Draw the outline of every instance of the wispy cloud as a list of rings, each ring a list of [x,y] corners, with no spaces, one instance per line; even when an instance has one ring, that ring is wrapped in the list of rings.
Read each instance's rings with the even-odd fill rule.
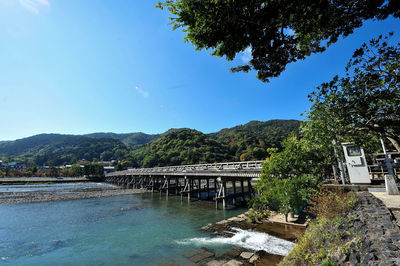
[[[245,49],[243,53],[242,51],[240,58],[243,63],[246,64],[252,59],[251,48],[249,47]]]
[[[38,15],[40,12],[40,8],[43,7],[48,7],[48,9],[51,5],[49,1],[47,0],[19,0],[20,5],[32,13],[36,15]]]
[[[149,93],[141,88],[137,86],[135,87],[137,92],[141,94],[144,98],[148,98],[149,97]]]

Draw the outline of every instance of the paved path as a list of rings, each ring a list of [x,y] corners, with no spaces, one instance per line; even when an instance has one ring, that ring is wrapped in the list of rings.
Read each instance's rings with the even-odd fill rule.
[[[400,210],[400,195],[389,195],[385,192],[370,192],[371,194],[382,201],[388,209],[396,209]]]

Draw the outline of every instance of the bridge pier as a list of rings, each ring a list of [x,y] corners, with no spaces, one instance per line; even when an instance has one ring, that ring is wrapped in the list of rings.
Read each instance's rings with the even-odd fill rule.
[[[207,199],[211,198],[210,197],[210,193],[209,182],[209,178],[207,178],[206,181],[207,195]]]
[[[197,198],[200,199],[201,199],[201,179],[200,178],[196,180],[198,181],[197,185],[198,183],[197,187],[198,191],[197,189]]]
[[[233,194],[236,195],[236,181],[232,181],[233,189]],[[236,205],[236,199],[235,196],[232,200],[233,205]]]
[[[223,188],[223,207],[225,210],[226,206],[226,201],[225,197],[227,194],[226,183],[224,180],[222,184]]]

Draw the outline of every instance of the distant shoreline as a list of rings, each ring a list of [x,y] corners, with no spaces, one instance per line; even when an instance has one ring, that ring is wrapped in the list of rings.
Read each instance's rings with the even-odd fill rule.
[[[91,180],[85,177],[0,177],[0,185],[20,185],[37,184],[41,184],[62,183],[66,183],[85,182],[96,182],[96,180]]]

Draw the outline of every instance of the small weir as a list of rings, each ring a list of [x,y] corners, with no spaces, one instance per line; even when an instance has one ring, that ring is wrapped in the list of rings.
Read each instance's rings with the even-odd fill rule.
[[[167,197],[170,194],[180,195],[182,200],[185,196],[189,202],[192,198],[208,200],[214,200],[218,210],[219,202],[221,202],[224,209],[228,203],[235,205],[245,201],[245,198],[251,198],[255,195],[252,186],[252,181],[258,178],[262,170],[262,161],[248,161],[244,162],[234,162],[207,164],[187,165],[149,168],[131,169],[110,173],[105,176],[105,182],[115,184],[127,189],[146,189],[152,193],[157,192],[161,193],[165,192]]]
[[[237,228],[232,228],[233,232],[231,237],[209,237],[193,238],[176,241],[178,243],[184,245],[191,245],[189,244],[197,245],[200,247],[205,246],[209,246],[225,244],[237,246],[245,248],[249,250],[256,251],[263,250],[271,254],[277,255],[284,256],[288,255],[295,245],[294,243],[289,241],[272,236],[265,233],[259,232],[255,232],[241,229]]]

